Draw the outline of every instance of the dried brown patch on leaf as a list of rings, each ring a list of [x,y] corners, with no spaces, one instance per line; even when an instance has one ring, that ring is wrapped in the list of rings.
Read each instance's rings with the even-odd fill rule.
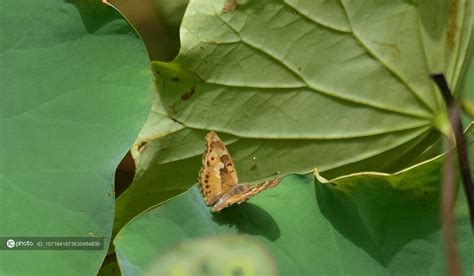
[[[235,11],[238,7],[237,2],[237,0],[227,0],[224,5],[223,10],[225,12],[231,12]]]
[[[141,141],[137,146],[137,148],[138,152],[143,153],[143,152],[145,149],[148,142],[149,141],[143,140],[145,141]]]
[[[186,92],[181,96],[181,100],[184,101],[185,101],[189,100],[194,93],[195,91],[195,87],[191,87],[193,88],[190,88],[190,90]]]

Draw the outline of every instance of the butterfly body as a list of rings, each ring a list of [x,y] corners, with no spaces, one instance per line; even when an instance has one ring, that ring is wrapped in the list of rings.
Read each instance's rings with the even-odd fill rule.
[[[224,144],[213,130],[206,135],[206,148],[203,157],[202,164],[202,168],[199,174],[199,187],[204,197],[205,203],[209,206],[213,206],[212,211],[217,212],[233,204],[240,204],[256,194],[268,188],[274,187],[279,184],[281,179],[277,178],[263,182],[254,186],[250,186],[245,183],[239,183],[236,171],[231,157]]]
[[[213,211],[216,212],[222,210],[222,209],[231,205],[231,199],[235,198],[235,199],[240,197],[240,195],[241,195],[248,191],[249,187],[247,184],[241,183],[243,184],[238,184],[234,186],[231,190],[221,196],[217,202],[213,205]]]

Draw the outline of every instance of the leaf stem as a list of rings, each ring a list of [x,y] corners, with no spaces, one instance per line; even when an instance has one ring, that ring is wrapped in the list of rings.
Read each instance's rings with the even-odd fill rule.
[[[455,226],[455,220],[453,214],[453,208],[456,196],[455,189],[455,168],[454,151],[449,150],[446,157],[443,168],[443,181],[441,199],[441,217],[443,228],[443,234],[445,254],[447,271],[447,275],[462,275],[461,271],[460,258],[456,247]],[[448,139],[448,144],[451,150],[452,142]]]
[[[463,132],[463,128],[459,114],[459,109],[454,99],[443,74],[432,74],[431,77],[438,87],[446,103],[451,124],[456,144],[457,154],[465,193],[467,200],[471,225],[471,227],[474,231],[474,187],[470,170],[466,144]]]

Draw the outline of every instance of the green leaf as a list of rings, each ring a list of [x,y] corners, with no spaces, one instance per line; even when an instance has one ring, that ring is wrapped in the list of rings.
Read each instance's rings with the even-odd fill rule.
[[[0,75],[2,90],[0,116],[2,156],[0,164],[0,206],[2,221],[0,228],[0,237],[105,237],[104,249],[95,251],[0,251],[0,275],[54,275],[58,274],[87,275],[96,274],[106,253],[111,234],[114,210],[114,192],[113,188],[114,172],[119,162],[132,143],[146,118],[151,103],[152,77],[146,52],[138,36],[117,11],[99,1],[36,1],[32,0],[10,1],[1,0],[0,5],[0,34],[1,38]]]
[[[319,176],[315,179],[311,175],[303,176],[292,175],[285,177],[281,184],[250,199],[248,203],[224,209],[221,213],[213,214],[205,204],[197,187],[137,216],[119,232],[114,242],[122,271],[128,271],[132,276],[141,273],[165,250],[183,241],[204,237],[237,234],[251,236],[264,244],[276,258],[280,275],[346,274],[377,275],[383,274],[434,275],[445,274],[439,207],[441,169],[443,158],[441,156],[393,174],[369,173],[354,174],[327,181]],[[464,195],[461,191],[455,208],[458,246],[463,260],[463,271],[467,274],[474,273],[474,266],[471,261],[474,244]],[[471,127],[466,136],[469,142],[470,156],[474,156],[474,132]]]
[[[412,4],[402,1],[367,1],[363,4],[345,1],[336,4],[306,3],[302,1],[241,2],[234,12],[223,11],[224,1],[206,1],[196,0],[190,2],[182,24],[182,50],[173,65],[155,63],[160,98],[169,116],[189,128],[214,130],[254,140],[255,146],[248,142],[256,157],[275,166],[283,173],[311,170],[316,164],[323,171],[334,171],[334,176],[364,170],[394,172],[408,165],[404,153],[413,152],[413,147],[426,148],[436,139],[436,130],[445,131],[447,124],[443,101],[428,75],[433,72],[444,71],[455,86],[459,77],[471,31],[471,4],[462,1],[449,8],[449,1],[438,1],[434,6],[430,3]],[[284,158],[275,158],[276,150],[267,153],[262,147],[267,139],[274,149],[295,155],[291,163]],[[240,169],[245,178],[254,179],[273,173],[274,169],[261,171],[253,175]],[[295,146],[306,147],[304,154],[294,152]],[[384,162],[377,166],[370,160],[376,157]],[[279,144],[293,143],[292,147],[280,149]],[[195,74],[195,79],[179,77],[185,74]],[[455,20],[458,28],[450,28]]]
[[[159,96],[155,98],[160,111],[156,119],[170,122],[166,134],[182,128],[194,130],[213,130],[234,135],[237,141],[232,152],[241,180],[250,181],[270,175],[279,170],[282,174],[308,172],[316,166],[329,177],[367,170],[393,172],[416,163],[410,162],[438,139],[440,130],[445,131],[448,121],[438,92],[428,76],[432,71],[444,71],[454,86],[461,73],[457,68],[462,65],[470,38],[461,34],[471,34],[471,4],[462,0],[450,9],[448,1],[437,1],[436,5],[423,3],[415,5],[402,1],[368,1],[363,4],[348,2],[325,4],[300,1],[273,1],[240,3],[234,12],[223,12],[224,1],[210,1],[195,0],[190,2],[181,29],[182,48],[178,57],[173,63],[154,62]],[[178,184],[172,179],[154,178],[153,193]],[[458,28],[449,28],[455,21]]]

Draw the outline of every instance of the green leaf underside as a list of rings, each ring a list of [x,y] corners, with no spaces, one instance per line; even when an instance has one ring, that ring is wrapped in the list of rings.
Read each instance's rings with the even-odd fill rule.
[[[181,27],[182,50],[174,63],[153,62],[158,91],[154,105],[155,115],[151,114],[141,136],[137,141],[133,152],[138,171],[131,187],[118,200],[114,233],[138,213],[187,189],[196,179],[204,146],[203,138],[208,130],[217,130],[219,135],[232,134],[224,139],[233,158],[241,181],[254,181],[280,171],[281,175],[310,172],[316,166],[327,179],[360,171],[375,171],[392,173],[438,154],[439,150],[420,156],[429,147],[439,140],[439,131],[446,128],[444,105],[428,76],[432,72],[444,71],[454,87],[460,76],[471,32],[471,2],[459,0],[453,8],[446,1],[412,4],[402,1],[381,1],[318,3],[309,1],[242,1],[234,12],[223,12],[224,1],[209,1],[191,0]],[[458,27],[449,29],[454,19]]]
[[[250,1],[241,5],[234,13],[223,13],[221,2],[191,1],[181,29],[182,45],[181,52],[176,62],[197,74],[205,82],[196,84],[195,97],[181,106],[177,100],[182,94],[178,87],[174,87],[167,82],[165,88],[160,89],[163,102],[172,112],[172,105],[178,103],[176,114],[168,114],[189,127],[214,129],[244,137],[331,139],[379,134],[424,126],[433,127],[433,116],[442,110],[439,98],[428,76],[434,70],[445,69],[457,59],[449,60],[442,64],[430,65],[427,60],[440,60],[435,55],[446,51],[443,31],[447,24],[438,24],[439,40],[425,49],[422,43],[424,35],[418,30],[424,27],[416,22],[421,18],[416,7],[406,4],[392,4],[388,2],[384,5],[369,3],[366,7],[344,2],[338,11],[348,21],[342,30],[336,30],[317,16],[326,12],[325,6],[301,7],[299,3],[281,3],[277,1],[255,3]],[[393,21],[404,22],[402,35]],[[447,20],[447,14],[433,14],[438,16]],[[342,110],[345,116],[335,116]]]
[[[449,79],[458,79],[459,72],[469,39],[460,39],[449,45],[446,41],[461,30],[470,35],[470,3],[460,1],[452,13],[447,1],[438,1],[437,6],[447,9],[434,9],[428,4],[413,5],[403,2],[386,1],[382,3],[371,1],[358,4],[347,1],[330,4],[307,3],[303,1],[273,1],[240,3],[234,12],[222,11],[224,1],[194,1],[190,2],[181,27],[182,49],[174,63],[154,63],[160,103],[164,112],[182,127],[194,129],[213,130],[234,135],[242,139],[255,139],[255,144],[271,141],[273,150],[264,156],[257,156],[273,168],[248,176],[253,180],[276,171],[299,172],[318,166],[323,171],[332,170],[339,175],[363,169],[392,172],[403,167],[399,155],[393,155],[391,150],[401,146],[408,148],[427,148],[435,139],[435,129],[446,130],[444,105],[429,77],[430,72],[444,71]],[[287,150],[275,147],[279,144],[293,143],[292,148],[305,147],[304,153],[292,152],[298,161],[298,169],[288,167],[288,159],[276,157],[289,154]],[[392,163],[400,163],[389,171],[383,163],[380,168],[364,161],[375,155],[382,156]],[[445,33],[452,19],[462,19],[454,33]],[[335,171],[340,167],[346,167],[339,172]]]
[[[55,275],[59,273],[74,275],[92,275],[97,273],[110,240],[114,210],[113,176],[116,167],[134,139],[145,119],[151,102],[150,92],[153,86],[147,55],[141,42],[134,31],[118,12],[98,1],[51,1],[43,2],[23,0],[19,1],[0,1],[0,53],[0,81],[2,85],[0,116],[2,155],[0,166],[0,208],[3,222],[0,228],[0,237],[105,237],[104,250],[90,251],[66,251],[57,250],[0,252],[0,275]]]

